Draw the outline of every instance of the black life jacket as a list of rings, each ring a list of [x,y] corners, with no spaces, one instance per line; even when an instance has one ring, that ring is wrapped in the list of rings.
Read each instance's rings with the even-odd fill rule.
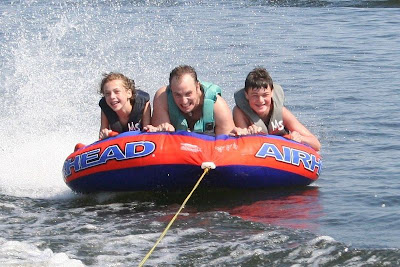
[[[120,133],[128,131],[141,130],[143,126],[142,123],[142,118],[144,110],[146,104],[150,99],[149,94],[145,92],[140,90],[136,90],[136,97],[131,101],[132,107],[132,111],[131,111],[127,125],[122,125],[116,112],[111,109],[106,102],[103,96],[99,102],[99,105],[106,116],[110,126],[110,130]]]

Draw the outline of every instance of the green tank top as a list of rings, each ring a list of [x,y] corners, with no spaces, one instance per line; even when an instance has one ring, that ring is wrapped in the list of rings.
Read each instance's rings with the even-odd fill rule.
[[[214,134],[215,125],[214,114],[214,104],[217,99],[217,95],[221,95],[221,91],[220,87],[214,84],[207,82],[200,82],[204,97],[203,110],[202,108],[203,113],[202,117],[196,122],[193,128],[193,132],[199,132],[203,133]],[[183,114],[177,106],[173,98],[172,93],[169,85],[167,88],[168,110],[171,123],[175,128],[177,130],[188,130],[188,123]]]

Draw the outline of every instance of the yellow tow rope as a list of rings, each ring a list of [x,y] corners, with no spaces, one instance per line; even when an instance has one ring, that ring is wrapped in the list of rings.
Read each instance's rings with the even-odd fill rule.
[[[151,249],[139,264],[139,267],[143,266],[146,261],[150,256],[156,247],[161,241],[162,239],[166,234],[168,230],[173,223],[188,201],[193,193],[196,189],[207,172],[209,171],[211,167],[206,167],[201,177],[200,177],[195,185],[189,194],[184,201],[179,209],[169,223],[158,239],[154,245]]]

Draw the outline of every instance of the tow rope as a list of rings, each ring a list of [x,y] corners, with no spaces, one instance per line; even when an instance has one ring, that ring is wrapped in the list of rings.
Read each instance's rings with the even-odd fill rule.
[[[179,209],[171,220],[154,245],[143,259],[139,264],[139,267],[143,266],[154,250],[161,241],[166,234],[168,230],[173,223],[176,219],[179,214],[185,206],[187,202],[202,180],[205,175],[207,174],[210,169],[215,169],[216,165],[212,162],[204,162],[201,166],[201,168],[205,170],[204,171],[203,173],[196,183],[191,191],[186,198],[182,204]]]

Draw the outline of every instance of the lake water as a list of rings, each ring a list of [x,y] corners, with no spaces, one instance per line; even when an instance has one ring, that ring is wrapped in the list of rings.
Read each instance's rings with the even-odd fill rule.
[[[38,1],[25,1],[0,1],[0,76],[1,80],[0,133],[0,266],[137,266],[152,246],[186,197],[186,193],[139,193],[76,195],[64,184],[61,172],[64,159],[71,153],[76,142],[90,143],[96,140],[99,126],[98,87],[103,72],[119,71],[135,79],[137,86],[153,95],[157,89],[167,83],[170,70],[181,63],[195,66],[201,80],[210,81],[220,85],[227,103],[233,108],[233,92],[243,86],[247,73],[256,66],[266,66],[274,80],[284,87],[287,107],[321,140],[324,165],[320,179],[307,188],[247,191],[203,191],[200,187],[146,263],[151,266],[400,266],[400,107],[400,1],[300,1],[160,1]]]

